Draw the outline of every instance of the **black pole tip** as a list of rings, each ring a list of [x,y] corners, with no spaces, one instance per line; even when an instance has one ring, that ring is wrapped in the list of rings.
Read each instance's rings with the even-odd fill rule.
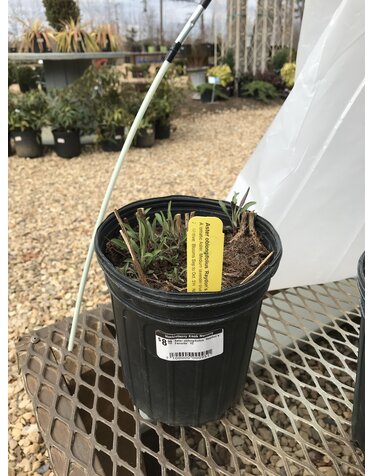
[[[202,5],[205,10],[208,7],[212,0],[202,0],[200,4]]]

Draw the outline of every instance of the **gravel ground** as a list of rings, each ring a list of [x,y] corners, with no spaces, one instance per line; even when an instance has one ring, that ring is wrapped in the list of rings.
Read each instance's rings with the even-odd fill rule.
[[[17,370],[14,344],[18,337],[58,320],[71,316],[91,233],[117,154],[100,152],[91,146],[78,159],[64,160],[51,153],[40,159],[22,159],[15,156],[9,158],[9,446],[9,474],[18,476],[39,474],[52,475],[43,443],[40,438],[32,408]],[[279,109],[279,104],[264,106],[248,101],[233,100],[229,103],[235,108],[229,109],[227,105],[198,106],[173,122],[176,128],[170,140],[159,142],[152,149],[132,149],[129,153],[109,206],[110,211],[134,200],[177,193],[223,199],[232,186],[236,177]],[[101,271],[94,259],[85,294],[85,306],[90,308],[110,300]]]

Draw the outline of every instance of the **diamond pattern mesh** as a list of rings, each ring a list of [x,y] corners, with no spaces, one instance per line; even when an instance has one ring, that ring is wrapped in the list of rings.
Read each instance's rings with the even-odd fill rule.
[[[358,309],[359,296],[354,278],[326,285],[294,288],[269,296],[264,300],[251,363],[244,390],[239,403],[219,421],[210,423],[200,428],[186,427],[169,427],[163,424],[145,420],[134,407],[123,383],[111,308],[103,306],[82,315],[73,352],[66,351],[70,320],[60,321],[21,339],[17,346],[19,364],[28,394],[32,400],[39,427],[45,442],[56,475],[91,476],[170,475],[214,476],[231,475],[271,475],[288,476],[325,474],[329,476],[364,474],[362,456],[350,443],[353,391],[357,361],[360,315]]]

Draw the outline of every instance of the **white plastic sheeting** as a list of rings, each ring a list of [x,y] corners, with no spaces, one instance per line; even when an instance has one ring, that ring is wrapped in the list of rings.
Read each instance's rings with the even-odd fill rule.
[[[356,275],[357,262],[364,249],[364,0],[310,0],[306,2],[298,54],[299,68],[295,86],[262,140],[238,177],[229,195],[236,191],[243,194],[249,185],[252,189],[249,198],[257,201],[256,211],[271,222],[279,232],[283,245],[283,258],[277,274],[272,280],[271,289],[323,283]]]

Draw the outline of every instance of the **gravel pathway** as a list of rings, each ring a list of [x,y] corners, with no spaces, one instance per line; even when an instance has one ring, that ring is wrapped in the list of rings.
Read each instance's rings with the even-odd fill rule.
[[[93,147],[86,149],[81,157],[66,161],[51,153],[43,158],[31,160],[9,157],[9,400],[9,459],[10,475],[52,475],[43,443],[40,438],[31,405],[18,374],[14,344],[18,337],[58,320],[71,316],[91,233],[117,154],[100,152]],[[175,121],[176,130],[169,141],[158,141],[152,149],[132,149],[129,153],[109,206],[110,211],[134,200],[177,193],[214,198],[224,198],[232,186],[237,175],[279,110],[279,104],[264,106],[247,101],[245,106],[234,109],[213,107],[213,112],[202,111],[184,116]],[[101,271],[94,259],[85,294],[85,306],[90,308],[110,300]]]

